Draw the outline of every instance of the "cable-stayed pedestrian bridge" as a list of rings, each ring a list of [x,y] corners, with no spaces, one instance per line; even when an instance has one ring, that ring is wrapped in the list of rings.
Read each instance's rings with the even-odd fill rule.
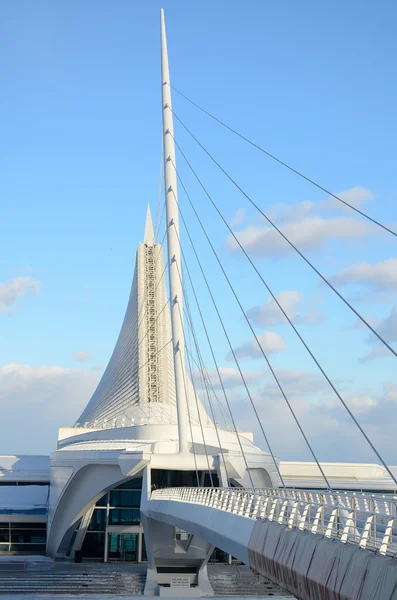
[[[57,450],[51,457],[51,485],[49,503],[47,553],[60,559],[102,553],[105,562],[123,548],[127,535],[147,556],[148,570],[145,594],[170,595],[173,579],[188,580],[182,596],[213,595],[206,568],[215,546],[249,565],[303,600],[397,600],[397,517],[395,496],[336,492],[342,482],[346,489],[397,491],[397,468],[390,465],[380,438],[365,410],[377,410],[377,398],[370,395],[357,400],[358,389],[347,378],[340,332],[363,328],[374,347],[371,356],[397,358],[390,318],[379,327],[339,287],[350,267],[333,276],[311,256],[312,245],[300,234],[309,228],[316,240],[325,240],[329,227],[337,239],[349,228],[366,233],[372,228],[394,242],[397,232],[365,211],[285,163],[180,92],[181,97],[224,130],[326,195],[327,199],[291,206],[291,212],[312,210],[312,219],[297,222],[273,216],[274,207],[267,206],[236,177],[202,140],[195,117],[192,126],[172,106],[164,17],[161,18],[164,199],[160,191],[154,225],[148,209],[144,238],[137,248],[134,276],[126,312],[115,348],[96,390],[74,426],[60,431]],[[297,264],[323,286],[333,301],[355,319],[351,327],[333,320],[322,335],[310,335],[304,326],[319,322],[315,310],[311,320],[298,315],[295,302],[303,293],[291,288],[299,274]],[[323,434],[328,444],[338,445],[345,421],[353,428],[349,439],[363,445],[378,464],[325,463],[318,448],[319,412],[325,405],[341,416],[335,428],[335,418]],[[222,193],[213,191],[214,180],[207,185],[207,170],[195,164],[201,153],[216,171],[244,205],[239,210],[253,212],[253,220],[243,231],[229,218],[230,205],[217,202]],[[279,457],[296,431],[311,463],[296,463],[289,475]],[[279,248],[278,258],[289,253],[298,260],[272,272],[259,259],[268,257],[269,249]],[[287,347],[283,337],[267,327],[284,326],[293,354],[282,364],[273,356]],[[317,214],[325,205],[326,211],[342,209],[353,216],[346,222],[345,217],[319,219]],[[393,385],[387,378],[384,407],[388,410],[396,398]],[[364,272],[385,274],[385,264],[359,266],[359,280]],[[246,430],[251,415],[264,448],[254,445],[254,434]],[[373,386],[371,375],[356,376],[357,385]],[[287,489],[290,484],[304,488],[325,486],[326,492]],[[252,305],[255,292],[265,297],[265,304]],[[238,262],[225,253],[225,245],[243,260]],[[314,371],[299,371],[307,362]],[[182,160],[177,169],[176,148]],[[174,116],[181,134],[174,132]],[[396,263],[391,258],[386,270]]]
[[[186,531],[190,534],[186,542],[187,547],[194,542],[195,536],[223,549],[247,564],[258,574],[269,578],[300,598],[356,598],[372,600],[392,597],[393,591],[397,585],[397,566],[394,559],[397,549],[396,527],[397,523],[397,497],[362,493],[356,494],[274,489],[171,488],[154,490],[140,508],[147,517]]]

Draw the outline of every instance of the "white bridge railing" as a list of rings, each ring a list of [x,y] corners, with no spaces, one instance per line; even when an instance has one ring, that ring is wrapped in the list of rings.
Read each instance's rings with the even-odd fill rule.
[[[338,539],[343,543],[354,543],[363,548],[376,550],[383,554],[397,554],[397,498],[393,496],[385,496],[374,494],[317,492],[313,491],[277,489],[213,488],[185,488],[162,488],[151,492],[151,499],[183,502],[211,507],[251,519],[263,519],[276,522],[289,528],[296,528]]]
[[[383,513],[386,515],[397,517],[397,496],[389,494],[370,493],[362,492],[335,491],[331,492],[322,490],[310,490],[274,488],[265,488],[267,489],[255,490],[256,492],[273,494],[285,498],[293,498],[300,501],[309,502],[314,502],[321,504],[340,505],[353,510],[363,510],[366,512]]]

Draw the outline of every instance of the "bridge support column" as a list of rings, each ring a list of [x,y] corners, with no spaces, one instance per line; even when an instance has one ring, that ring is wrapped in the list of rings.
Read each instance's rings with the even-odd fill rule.
[[[141,517],[144,529],[148,564],[146,584],[144,594],[148,595],[192,597],[213,596],[214,593],[208,577],[207,568],[208,561],[213,551],[214,547],[197,536],[191,535],[163,522],[150,518],[142,514]]]
[[[225,488],[229,487],[229,484],[226,470],[222,459],[221,456],[215,456],[214,459],[214,464],[216,468],[220,487]]]
[[[213,596],[214,593],[208,577],[207,564],[214,548],[212,544],[205,541],[196,535],[192,535],[160,519],[149,517],[145,512],[145,506],[150,497],[151,479],[150,467],[144,470],[142,489],[141,520],[144,530],[147,560],[147,576],[144,594],[150,596],[194,597]]]

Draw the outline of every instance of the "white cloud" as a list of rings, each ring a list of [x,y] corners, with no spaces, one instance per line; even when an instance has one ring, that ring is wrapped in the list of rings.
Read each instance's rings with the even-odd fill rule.
[[[274,332],[267,331],[258,335],[258,340],[265,353],[269,354],[283,351],[287,347],[281,336]],[[246,343],[234,348],[235,356],[239,359],[260,358],[262,354],[254,337]],[[231,352],[229,352],[226,357],[227,360],[234,360]]]
[[[11,315],[12,314],[8,309],[9,306],[13,304],[19,299],[30,293],[39,294],[41,287],[41,282],[34,280],[29,276],[18,277],[0,284],[0,313]]]
[[[387,348],[383,346],[378,346],[380,347],[375,347],[360,358],[359,362],[363,363],[371,361],[377,358],[389,356],[392,356],[390,352]]]
[[[77,352],[73,353],[73,357],[76,361],[84,363],[89,361],[93,358],[93,354],[89,352],[83,351],[79,352]]]
[[[329,196],[323,200],[316,202],[308,200],[292,204],[280,203],[270,206],[267,210],[269,217],[273,220],[277,220],[280,222],[289,222],[303,219],[305,217],[319,214],[323,211],[330,212],[338,211],[352,215],[351,209],[332,196]],[[356,208],[362,208],[367,201],[374,199],[374,194],[369,190],[360,186],[354,187],[334,194]]]
[[[274,300],[271,297],[268,301],[261,305],[254,307],[247,311],[247,315],[255,326],[264,326],[275,325],[286,322],[286,320],[280,309]],[[279,302],[289,317],[294,321],[297,317],[297,308],[303,296],[300,292],[291,290],[280,292],[276,297]]]
[[[291,370],[278,373],[287,396],[313,448],[321,461],[350,461],[379,463],[379,461],[324,378],[319,374],[308,372]],[[383,394],[371,394],[359,391],[343,391],[342,396],[377,449],[389,464],[396,464],[395,451],[395,424],[397,420],[397,384],[385,383]],[[261,387],[254,396],[254,402],[275,453],[283,460],[314,460],[311,455],[283,398],[275,383],[269,379],[268,383]],[[233,403],[235,416],[240,429],[254,431],[255,443],[265,448],[263,437],[244,393],[240,392],[235,397]],[[339,390],[344,387],[342,382],[336,382]]]
[[[230,227],[237,227],[241,225],[245,220],[245,209],[243,208],[239,208],[235,213],[232,218],[231,218],[229,223]]]
[[[369,234],[373,231],[372,225],[356,216],[352,210],[331,196],[317,202],[308,201],[292,204],[281,203],[267,207],[266,212],[272,220],[276,222],[283,233],[301,250],[316,250],[325,246],[330,239],[342,239],[361,238]],[[245,249],[250,251],[253,255],[271,258],[277,258],[293,251],[292,247],[285,241],[279,233],[272,228],[264,218],[260,217],[259,221],[250,224],[235,234],[238,239]],[[359,186],[336,193],[341,199],[358,208],[375,197],[370,190]],[[227,247],[233,251],[239,246],[233,236],[228,236],[227,241]],[[344,216],[330,216],[329,212],[341,211]],[[328,214],[325,219],[323,212]],[[235,226],[243,224],[236,222]]]
[[[377,322],[376,331],[384,340],[390,344],[397,341],[397,305],[391,309],[390,315],[383,320]],[[392,356],[392,354],[389,349],[382,345],[380,341],[377,341],[373,334],[369,333],[366,342],[371,343],[376,342],[372,349],[360,359],[360,362],[364,363],[379,357]]]
[[[88,402],[98,382],[98,376],[86,371],[67,369],[55,366],[43,366],[36,368],[19,364],[8,364],[0,367],[0,404],[1,408],[0,435],[1,446],[0,453],[51,453],[56,447],[58,427],[72,425]]]
[[[301,250],[316,250],[324,247],[327,241],[331,239],[342,239],[361,238],[369,234],[371,227],[368,223],[356,219],[344,217],[324,218],[320,216],[312,216],[283,224],[280,228],[284,235]],[[294,251],[293,249],[274,228],[266,225],[250,225],[235,234],[242,246],[253,255],[270,258],[277,258]],[[227,240],[227,245],[232,251],[239,247],[234,237],[229,236]]]
[[[386,401],[392,404],[396,404],[397,406],[397,385],[387,382],[385,385],[384,398]]]
[[[225,389],[233,389],[244,384],[237,368],[229,367],[219,367],[220,375]],[[242,369],[244,378],[248,384],[256,383],[262,378],[263,374],[259,372],[247,371]],[[214,389],[221,389],[221,386],[218,375],[216,370],[209,370],[208,373],[209,379]],[[203,385],[200,373],[196,370],[194,374],[195,383],[196,387],[202,389]]]
[[[372,264],[364,262],[347,267],[338,273],[328,278],[333,283],[339,285],[359,284],[381,289],[397,289],[397,258],[391,258],[382,262]]]
[[[303,298],[303,294],[297,291],[291,290],[287,290],[279,293],[276,297],[278,301],[289,317],[295,323],[315,324],[324,320],[324,316],[318,309],[313,309],[305,315],[298,314],[298,307]],[[281,310],[274,300],[271,298],[262,305],[256,306],[247,311],[247,315],[253,324],[257,326],[271,326],[286,323],[287,321]]]
[[[318,395],[329,391],[329,385],[321,374],[291,369],[283,369],[276,372],[278,378],[287,396],[296,398],[301,402],[307,394],[314,394]],[[269,397],[274,400],[282,398],[279,388],[273,378],[269,375],[267,383],[257,391],[262,396]]]
[[[342,329],[349,330],[358,330],[362,329],[367,330],[367,326],[360,319],[356,319],[354,323],[350,325],[342,326]],[[379,319],[376,318],[371,315],[366,315],[364,314],[363,316],[366,321],[374,328],[376,328],[380,322]]]
[[[377,330],[380,336],[388,342],[393,342],[397,341],[397,305],[392,308],[390,315],[382,322],[378,325]]]
[[[360,186],[356,186],[347,190],[336,193],[335,195],[358,209],[363,208],[364,204],[369,201],[374,199],[374,194],[369,190]],[[321,210],[344,210],[351,213],[351,209],[343,204],[335,198],[330,195],[327,199],[317,204],[318,208]]]
[[[349,407],[355,415],[365,412],[372,408],[377,406],[379,401],[377,397],[366,394],[348,394],[344,399]]]

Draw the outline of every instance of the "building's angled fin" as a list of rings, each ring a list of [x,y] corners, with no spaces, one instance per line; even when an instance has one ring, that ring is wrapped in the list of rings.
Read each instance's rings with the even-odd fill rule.
[[[144,244],[151,246],[155,244],[155,237],[152,219],[151,214],[150,207],[148,204],[147,212],[145,228],[144,239]]]
[[[148,208],[145,235],[145,244],[138,244],[135,271],[126,313],[116,345],[109,362],[95,391],[78,420],[79,427],[102,428],[152,424],[177,425],[177,415],[174,370],[174,352],[171,342],[171,329],[170,308],[167,301],[167,288],[164,275],[164,256],[161,244],[153,247],[154,234],[150,212]],[[183,376],[187,387],[188,413],[191,424],[197,426],[201,422],[206,424],[211,422],[193,388],[186,370]]]

